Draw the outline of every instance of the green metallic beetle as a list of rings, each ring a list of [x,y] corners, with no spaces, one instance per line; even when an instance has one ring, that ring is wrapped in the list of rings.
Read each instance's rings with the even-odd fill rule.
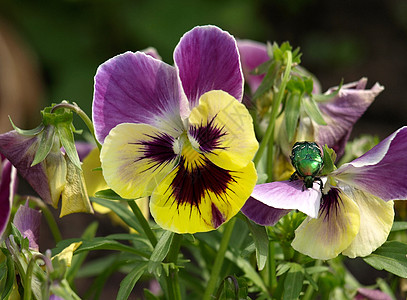
[[[302,179],[304,183],[303,189],[306,188],[312,188],[315,181],[319,181],[320,185],[321,193],[323,185],[322,180],[318,177],[323,167],[323,155],[320,147],[316,143],[312,142],[297,142],[293,145],[291,156],[290,155],[291,162],[296,171],[292,175],[290,178],[290,181],[298,179]]]

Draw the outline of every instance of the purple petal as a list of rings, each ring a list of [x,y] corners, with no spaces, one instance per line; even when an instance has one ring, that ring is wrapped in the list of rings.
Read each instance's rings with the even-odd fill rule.
[[[343,86],[336,97],[327,102],[320,103],[319,108],[324,116],[325,121],[327,122],[327,126],[317,126],[316,140],[319,144],[323,145],[327,144],[328,146],[334,149],[339,156],[343,155],[344,147],[351,132],[353,126],[374,100],[375,98],[384,88],[377,83],[369,90],[365,90],[367,79],[363,78],[357,82],[351,83]],[[327,94],[332,93],[334,88],[327,92]]]
[[[178,82],[175,68],[141,52],[127,52],[110,59],[101,65],[98,69],[95,78],[95,88],[93,104],[93,118],[97,139],[102,143],[112,128],[121,123],[145,123],[170,132],[178,131],[182,124],[179,113],[179,104],[180,100]]]
[[[189,108],[196,106],[201,95],[212,90],[221,90],[225,91],[241,102],[243,91],[243,76],[241,68],[239,55],[235,39],[228,33],[214,26],[203,26],[201,27],[196,27],[184,35],[181,39],[174,52],[174,61],[179,72],[179,76],[185,96],[189,102]],[[188,107],[182,107],[187,104],[184,98],[180,108],[183,113],[188,110]]]
[[[52,199],[44,163],[40,163],[32,167],[31,166],[38,147],[39,138],[36,136],[24,136],[19,134],[14,130],[0,135],[0,151],[12,164],[18,171],[19,174],[30,184],[43,200],[50,204],[52,203]]]
[[[250,73],[257,67],[270,59],[267,53],[267,49],[265,44],[264,44],[249,40],[238,40],[237,43],[240,55],[241,62],[243,70],[244,78],[246,82],[250,87],[252,94],[256,91],[264,77],[264,74],[260,75],[254,75]]]
[[[314,183],[313,188],[305,189],[303,182],[299,180],[294,181],[279,181],[257,185],[255,187],[252,193],[251,197],[273,208],[286,209],[297,209],[303,212],[313,218],[317,218],[320,205],[321,193],[319,183]]]
[[[391,300],[392,298],[387,294],[379,290],[374,290],[366,288],[358,288],[357,293],[353,299],[356,300]]]
[[[257,200],[252,197],[250,197],[240,211],[244,214],[250,219],[256,223],[260,225],[267,226],[272,226],[276,224],[279,220],[283,216],[290,212],[290,210],[280,209],[274,208],[267,205]]]
[[[19,207],[14,217],[13,223],[26,239],[27,237],[29,241],[29,247],[35,251],[39,251],[39,247],[38,243],[40,230],[41,218],[41,212],[38,211],[29,207],[27,201],[27,204]]]
[[[79,141],[74,143],[80,160],[81,162],[91,151],[91,150],[95,148],[95,145],[91,143]],[[64,154],[64,149],[62,149],[62,150]]]
[[[14,168],[8,160],[0,161],[0,168],[2,169],[1,173],[0,184],[0,238],[7,226],[10,215],[13,200],[16,189],[17,183],[16,169]]]
[[[347,164],[345,164],[331,174],[335,178],[345,183],[374,195],[386,201],[400,199],[407,199],[407,160],[406,156],[407,150],[407,127],[403,127],[388,137],[362,156]]]

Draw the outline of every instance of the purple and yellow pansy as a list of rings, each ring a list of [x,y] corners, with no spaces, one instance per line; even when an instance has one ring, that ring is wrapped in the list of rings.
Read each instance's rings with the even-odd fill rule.
[[[303,182],[299,180],[266,183],[257,185],[242,210],[244,214],[256,222],[263,225],[273,225],[284,215],[292,209],[297,209],[309,215],[296,230],[292,245],[294,249],[316,259],[330,259],[342,254],[352,258],[357,257],[363,257],[369,255],[386,241],[394,221],[394,207],[393,200],[402,200],[407,199],[407,160],[405,156],[407,149],[407,126],[398,130],[360,157],[339,167],[322,179],[324,185],[321,193],[319,182],[314,182],[313,188],[303,190]]]
[[[174,67],[142,52],[126,52],[107,61],[100,66],[95,77],[95,89],[93,105],[93,119],[97,139],[103,144],[100,157],[104,176],[108,185],[122,197],[131,199],[150,196],[150,211],[156,222],[165,229],[180,233],[191,233],[213,230],[234,216],[241,208],[252,191],[257,179],[256,171],[252,159],[258,147],[250,114],[241,102],[243,91],[243,77],[236,41],[230,34],[214,26],[194,27],[182,37],[174,52]]]

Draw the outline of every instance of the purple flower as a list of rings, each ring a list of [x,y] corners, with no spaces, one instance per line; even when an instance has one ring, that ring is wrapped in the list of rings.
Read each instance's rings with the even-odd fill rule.
[[[294,249],[317,259],[329,259],[335,257],[341,253],[352,258],[359,256],[367,256],[379,247],[386,241],[393,223],[394,217],[393,200],[400,199],[407,199],[407,160],[405,154],[407,150],[407,127],[403,127],[394,133],[360,157],[349,163],[343,165],[323,178],[324,185],[322,196],[319,183],[315,182],[313,188],[303,190],[303,181],[292,181],[274,182],[257,185],[248,201],[242,209],[243,213],[256,222],[263,225],[273,225],[283,213],[291,209],[297,209],[307,214],[307,219],[297,228],[292,245]],[[264,218],[269,214],[277,217],[270,220]]]
[[[108,185],[122,197],[133,199],[151,195],[150,210],[156,222],[163,228],[180,233],[213,230],[234,216],[241,208],[253,189],[257,178],[252,159],[258,147],[254,134],[252,120],[247,110],[241,102],[243,90],[243,79],[236,42],[231,35],[214,26],[194,27],[182,37],[174,52],[174,67],[141,52],[128,52],[112,58],[99,67],[95,79],[95,89],[93,107],[93,119],[97,138],[102,143],[101,158],[103,173]]]
[[[305,115],[300,116],[296,135],[292,141],[287,141],[287,133],[285,129],[284,122],[280,121],[276,129],[278,143],[286,157],[290,154],[291,148],[296,141],[311,140],[316,142],[321,145],[327,145],[335,150],[339,157],[342,155],[353,126],[374,100],[377,95],[383,90],[383,87],[377,83],[370,89],[366,89],[367,79],[362,77],[359,81],[343,85],[338,94],[334,96],[330,100],[318,102],[318,107],[327,125],[320,125]],[[267,53],[266,45],[248,40],[238,41],[238,45],[245,79],[249,86],[253,94],[256,91],[265,75],[255,75],[251,73],[255,68],[270,59]],[[320,88],[318,82],[314,78],[314,85],[313,94],[320,94]],[[329,95],[337,91],[338,87],[333,87],[324,94]],[[302,73],[307,71],[301,69]]]
[[[17,174],[16,170],[7,159],[4,159],[0,154],[0,216],[0,238],[5,230],[7,226],[10,216],[14,195],[16,191],[17,185]]]

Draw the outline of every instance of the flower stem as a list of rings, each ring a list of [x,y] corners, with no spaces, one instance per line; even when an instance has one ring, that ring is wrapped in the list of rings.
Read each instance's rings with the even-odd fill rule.
[[[225,255],[231,236],[236,221],[236,217],[234,217],[226,224],[226,228],[224,232],[213,266],[208,284],[202,299],[205,300],[210,300],[215,289],[222,266]]]
[[[36,206],[40,208],[50,229],[52,235],[56,244],[60,242],[62,240],[62,236],[58,226],[51,212],[48,207],[44,202],[39,199],[34,197],[30,197],[29,199],[34,202]]]
[[[37,255],[33,255],[31,259],[28,264],[25,277],[24,288],[24,295],[23,299],[26,300],[30,300],[32,299],[31,295],[32,277],[34,268],[38,259],[44,260],[44,256],[41,254]]]
[[[178,270],[176,267],[176,265],[183,236],[180,234],[174,234],[170,249],[165,260],[166,262],[174,264],[174,267],[170,267],[169,272],[169,276],[166,276],[166,280],[168,292],[168,300],[181,300],[181,293],[179,283],[178,274]]]
[[[292,55],[291,51],[287,51],[287,60],[286,67],[283,78],[278,91],[275,101],[273,101],[272,111],[271,111],[269,123],[263,138],[259,146],[259,148],[253,160],[256,166],[257,166],[263,154],[269,143],[270,138],[273,132],[276,119],[278,115],[279,109],[284,96],[287,83],[288,83],[292,65]]]
[[[138,220],[144,231],[144,232],[149,240],[153,247],[155,247],[157,243],[157,239],[154,233],[151,229],[149,224],[142,213],[139,207],[136,203],[135,201],[128,201],[128,203],[134,214]]]
[[[92,135],[99,150],[101,149],[101,145],[96,138],[93,124],[91,120],[83,110],[76,104],[71,104],[66,102],[62,102],[62,103],[56,105],[52,108],[51,112],[53,112],[58,109],[61,108],[66,108],[76,113],[83,121],[88,128]]]
[[[269,263],[268,267],[269,279],[269,287],[272,295],[277,286],[276,268],[275,255],[275,249],[274,242],[271,241],[269,244]]]
[[[312,295],[313,295],[314,289],[312,285],[310,284],[309,284],[306,290],[304,295],[303,300],[307,300],[311,299]],[[316,272],[312,277],[312,278],[316,283],[318,280],[318,276],[319,278],[320,273]],[[321,260],[317,260],[315,264],[315,266],[320,266],[322,265],[322,261]]]

